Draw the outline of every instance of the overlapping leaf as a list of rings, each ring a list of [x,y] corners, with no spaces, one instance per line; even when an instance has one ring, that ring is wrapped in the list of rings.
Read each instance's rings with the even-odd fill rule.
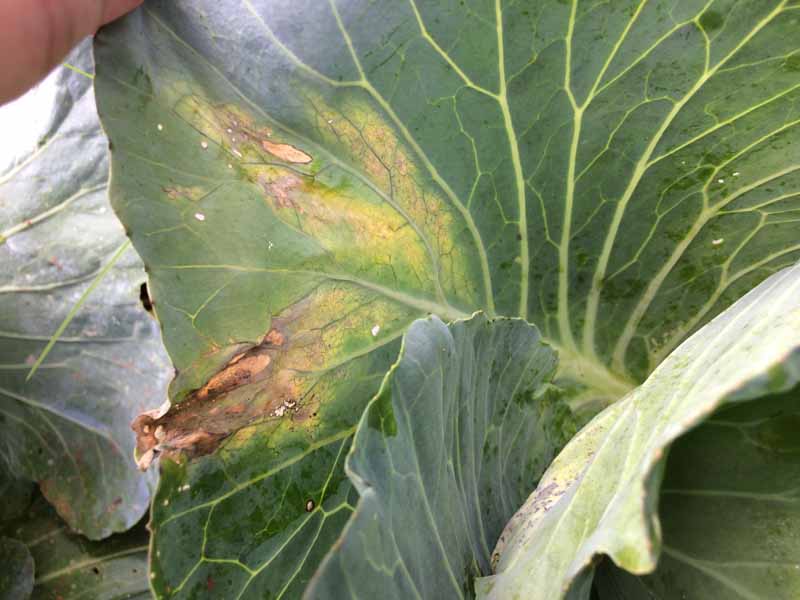
[[[549,384],[557,366],[555,353],[541,342],[538,330],[520,320],[489,321],[482,315],[446,326],[436,317],[414,323],[405,336],[400,357],[363,415],[346,465],[360,495],[359,505],[340,542],[320,569],[306,596],[310,598],[443,598],[471,596],[474,577],[491,573],[491,550],[502,529],[556,453],[575,430],[570,412]]]
[[[537,323],[562,356],[562,379],[575,385],[576,404],[620,398],[692,332],[769,274],[798,259],[797,215],[800,186],[797,1],[577,2],[473,2],[245,0],[239,4],[155,0],[99,37],[98,93],[104,124],[113,143],[113,202],[149,270],[168,349],[178,370],[169,414],[139,420],[141,455],[171,454],[154,514],[156,588],[164,594],[201,589],[210,581],[242,582],[269,571],[275,595],[301,588],[346,516],[304,512],[308,498],[323,506],[322,490],[348,495],[340,461],[359,414],[397,353],[399,336],[412,320],[430,311],[448,319],[482,308],[489,314],[518,315]]]
[[[595,580],[601,599],[636,600],[643,597],[670,598],[678,591],[691,598],[771,599],[790,600],[800,596],[800,541],[795,534],[800,521],[800,494],[796,482],[800,480],[800,452],[797,439],[800,408],[800,386],[789,393],[721,409],[700,427],[679,439],[671,449],[660,494],[659,515],[663,532],[662,552],[655,573],[637,578],[606,563],[599,568]]]
[[[123,534],[117,534],[99,542],[93,542],[70,532],[68,527],[42,497],[37,497],[16,520],[0,524],[4,542],[11,544],[27,557],[26,570],[27,593],[35,600],[71,600],[81,598],[90,598],[99,600],[140,599],[150,598],[147,570],[148,533],[142,524]],[[8,600],[21,600],[29,596],[20,590],[8,596]],[[8,562],[3,561],[4,575],[13,573]]]
[[[800,380],[800,264],[772,276],[684,343],[662,363],[641,387],[600,414],[567,445],[509,525],[496,550],[500,556],[495,575],[479,581],[480,596],[489,598],[522,597],[547,599],[561,597],[571,588],[577,598],[588,598],[593,559],[600,553],[609,555],[618,566],[637,575],[653,571],[662,548],[662,532],[657,507],[666,454],[672,442],[721,407],[736,407],[722,412],[679,444],[662,496],[666,517],[665,561],[646,583],[663,592],[663,577],[668,576],[670,594],[686,589],[702,597],[716,591],[735,598],[773,597],[777,585],[782,597],[793,597],[798,590],[796,538],[787,532],[798,525],[796,488],[790,476],[799,469],[796,445],[797,384]],[[737,499],[751,501],[748,513],[732,519]],[[719,551],[729,558],[714,566],[712,556]],[[767,578],[753,571],[770,566],[774,570]],[[726,459],[717,464],[718,453],[727,453]],[[731,545],[737,534],[748,538]],[[724,570],[739,568],[732,577]],[[751,405],[735,406],[750,399]]]
[[[94,539],[127,529],[140,519],[147,507],[155,474],[141,475],[132,460],[134,441],[128,422],[141,410],[163,403],[170,370],[155,323],[138,302],[144,276],[140,260],[127,247],[123,230],[110,208],[106,191],[107,171],[106,142],[97,117],[90,78],[62,68],[27,96],[2,109],[6,130],[16,121],[23,124],[31,146],[24,147],[25,137],[14,137],[21,154],[0,174],[0,460],[16,475],[39,484],[42,491],[71,527]],[[115,257],[120,258],[104,276],[31,380],[26,378],[34,362],[66,316]],[[68,59],[91,72],[90,43],[85,43]]]

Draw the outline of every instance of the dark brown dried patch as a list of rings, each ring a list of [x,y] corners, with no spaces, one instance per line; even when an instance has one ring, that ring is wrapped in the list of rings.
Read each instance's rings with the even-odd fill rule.
[[[145,471],[158,455],[174,457],[182,453],[190,458],[212,453],[225,438],[249,424],[266,417],[283,416],[287,406],[292,408],[297,405],[298,394],[293,384],[291,368],[275,368],[275,362],[279,355],[286,350],[287,333],[280,329],[287,324],[287,319],[275,318],[271,329],[257,345],[232,357],[205,385],[194,391],[183,401],[170,407],[166,412],[161,409],[145,412],[138,416],[131,425],[137,440],[137,463]],[[290,311],[290,318],[296,317]]]

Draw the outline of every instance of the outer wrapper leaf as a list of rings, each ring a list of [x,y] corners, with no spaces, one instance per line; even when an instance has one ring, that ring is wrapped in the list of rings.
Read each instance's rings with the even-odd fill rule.
[[[574,597],[588,597],[593,559],[607,553],[618,566],[632,573],[645,574],[654,570],[660,553],[668,562],[680,556],[702,563],[702,558],[691,559],[680,549],[662,548],[662,533],[657,508],[666,455],[671,444],[679,437],[708,418],[717,409],[792,390],[800,380],[800,263],[769,278],[679,347],[637,390],[599,415],[570,442],[546,472],[537,489],[508,525],[496,549],[500,556],[495,575],[478,581],[481,597],[502,598],[520,594],[526,597],[547,599],[563,597],[571,587]],[[686,536],[701,535],[698,526],[686,522],[685,507],[676,504],[669,491],[688,471],[677,466],[664,493],[670,535],[680,544],[687,543]],[[794,427],[797,418],[776,416],[777,429],[759,457],[747,457],[752,450],[744,443],[739,467],[757,467],[760,461],[776,460],[768,455],[786,445],[780,425]],[[797,563],[791,544],[782,544],[780,530],[770,538],[772,553],[749,560]],[[700,485],[709,486],[725,472],[721,466],[716,473],[704,473]],[[762,597],[771,586],[762,587],[757,577],[748,597]],[[675,462],[679,462],[697,433],[681,444]],[[670,582],[669,594],[683,584],[676,576]],[[797,400],[796,391],[789,393],[784,402]],[[727,415],[724,411],[701,430]],[[753,535],[752,521],[742,529]],[[713,537],[708,551],[720,545]],[[785,522],[794,522],[794,513],[788,513]],[[790,485],[789,489],[787,501],[794,504]],[[707,498],[702,511],[712,509]],[[788,589],[796,589],[796,576]]]
[[[0,174],[0,461],[17,476],[35,482],[71,528],[95,539],[130,528],[146,511],[156,474],[140,474],[133,460],[134,439],[128,423],[138,412],[163,403],[170,370],[156,324],[139,303],[140,286],[146,278],[139,260],[131,249],[121,257],[94,290],[30,381],[26,377],[32,365],[60,324],[127,238],[110,208],[105,186],[108,174],[107,143],[97,118],[91,80],[62,66],[34,91],[0,110],[2,119],[13,132],[12,122],[26,124],[14,141],[20,154]],[[92,72],[89,40],[68,58],[81,68]]]

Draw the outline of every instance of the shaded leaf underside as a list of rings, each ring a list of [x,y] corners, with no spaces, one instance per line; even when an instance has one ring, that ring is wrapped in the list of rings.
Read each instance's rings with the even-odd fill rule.
[[[178,460],[163,463],[165,478],[154,509],[156,587],[166,595],[215,581],[231,581],[231,590],[256,577],[270,578],[277,597],[306,581],[347,517],[353,495],[340,466],[355,422],[399,350],[398,340],[411,320],[431,312],[449,320],[476,310],[527,317],[561,350],[563,376],[587,388],[586,401],[618,398],[694,330],[764,277],[795,260],[800,162],[796,131],[800,82],[796,37],[798,2],[617,2],[600,4],[548,2],[243,2],[231,6],[210,2],[155,2],[99,35],[97,101],[113,147],[112,199],[151,275],[153,299],[178,376],[170,391],[175,407],[162,417],[139,423],[140,452],[166,452]]]

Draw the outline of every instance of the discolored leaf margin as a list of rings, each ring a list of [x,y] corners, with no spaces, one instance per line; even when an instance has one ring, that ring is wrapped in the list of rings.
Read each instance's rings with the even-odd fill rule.
[[[481,314],[446,325],[436,317],[415,321],[405,335],[398,360],[389,371],[377,396],[371,401],[361,419],[346,464],[346,471],[361,496],[354,515],[316,574],[304,598],[440,598],[473,596],[473,578],[492,572],[490,551],[502,528],[561,447],[574,434],[575,422],[563,399],[549,383],[558,364],[555,352],[542,342],[538,329],[518,319],[489,319]]]
[[[544,599],[565,597],[570,589],[576,598],[588,598],[594,562],[600,553],[610,556],[616,565],[636,575],[652,572],[661,553],[662,531],[658,515],[658,499],[669,445],[722,407],[734,407],[746,401],[769,401],[769,396],[791,391],[800,381],[800,263],[773,275],[686,341],[660,365],[642,386],[597,416],[566,447],[549,468],[537,488],[507,526],[495,551],[500,555],[494,575],[477,581],[480,598],[502,598],[515,594]],[[795,561],[797,557],[776,548],[776,560]],[[789,400],[796,400],[796,394],[789,393]]]
[[[171,370],[156,324],[137,301],[145,274],[109,204],[106,188],[108,172],[107,143],[97,116],[91,78],[61,66],[36,89],[0,110],[0,122],[14,141],[15,157],[3,157],[0,179],[0,462],[17,477],[35,482],[71,528],[95,540],[132,527],[146,512],[157,475],[139,473],[131,460],[135,440],[127,424],[140,410],[163,403]],[[66,59],[85,72],[92,72],[91,40],[86,40]],[[80,308],[31,378],[31,369],[74,306]]]

